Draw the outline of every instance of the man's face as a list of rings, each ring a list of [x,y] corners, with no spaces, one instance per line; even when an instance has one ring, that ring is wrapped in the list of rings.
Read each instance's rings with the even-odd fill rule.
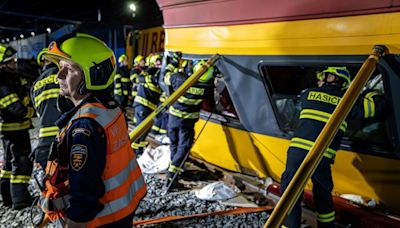
[[[161,68],[161,64],[162,64],[161,60],[156,60],[155,65],[156,68]]]
[[[8,62],[2,63],[2,68],[8,72],[15,73],[17,68],[17,59],[15,58],[12,59],[7,61]]]
[[[59,65],[60,63],[60,68],[57,77],[59,83],[60,89],[60,95],[72,98],[80,96],[79,95],[79,86],[81,85],[83,78],[83,72],[79,65],[75,63],[70,61],[60,60]]]
[[[145,61],[143,58],[141,61],[140,59],[139,65],[142,67],[146,66],[145,65]]]
[[[336,80],[336,76],[335,75],[330,73],[326,73],[322,78],[321,77],[317,83],[319,87],[323,86],[325,83],[325,81],[329,83],[331,83],[335,81]]]
[[[121,66],[127,66],[128,65],[128,61],[127,60],[123,60],[121,63]]]

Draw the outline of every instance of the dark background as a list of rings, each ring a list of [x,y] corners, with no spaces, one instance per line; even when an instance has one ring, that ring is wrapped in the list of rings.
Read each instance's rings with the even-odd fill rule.
[[[155,0],[134,0],[130,1],[118,0],[107,0],[92,1],[82,0],[78,1],[74,0],[55,0],[51,1],[31,0],[0,0],[0,42],[7,43],[6,38],[12,41],[14,37],[21,39],[20,35],[23,34],[25,38],[30,37],[32,32],[39,34],[47,33],[46,28],[50,28],[52,32],[66,25],[72,25],[76,28],[78,32],[85,32],[97,36],[105,41],[112,36],[112,40],[117,40],[117,49],[124,45],[124,39],[127,33],[132,30],[147,28],[162,25],[163,21],[162,14]],[[135,3],[137,8],[135,17],[132,17],[132,13],[128,7],[130,2]],[[101,20],[98,22],[98,12],[101,12]]]

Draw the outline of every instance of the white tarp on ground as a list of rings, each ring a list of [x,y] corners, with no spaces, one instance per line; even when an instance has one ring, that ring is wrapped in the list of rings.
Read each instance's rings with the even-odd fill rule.
[[[154,139],[163,145],[170,144],[170,139],[165,135],[157,135],[154,137],[156,138]]]
[[[169,145],[163,145],[153,149],[152,149],[148,146],[144,151],[144,152],[137,160],[142,172],[145,173],[151,174],[156,173],[167,170],[169,165],[170,159],[170,152]]]
[[[209,184],[202,188],[202,189],[195,191],[195,195],[200,199],[207,200],[211,201],[224,200],[230,199],[236,196],[240,193],[240,191],[236,186],[225,184],[227,183],[221,182],[216,182]]]
[[[373,208],[376,206],[376,201],[373,199],[369,200],[369,201],[363,198],[362,196],[354,194],[341,194],[340,197],[356,203],[360,204]]]

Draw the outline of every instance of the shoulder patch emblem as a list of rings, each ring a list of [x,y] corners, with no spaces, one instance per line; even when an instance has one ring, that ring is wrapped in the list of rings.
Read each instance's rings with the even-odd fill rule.
[[[89,137],[91,134],[91,133],[88,129],[84,128],[75,128],[72,132],[72,137],[73,137],[77,134],[83,134]]]
[[[88,155],[87,147],[84,145],[78,144],[71,146],[70,162],[71,168],[76,171],[79,171],[85,165]]]

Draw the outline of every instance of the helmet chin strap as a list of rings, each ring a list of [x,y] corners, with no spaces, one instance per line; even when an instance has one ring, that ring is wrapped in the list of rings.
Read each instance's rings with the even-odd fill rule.
[[[79,86],[78,93],[78,94],[82,95],[86,95],[87,93],[86,85],[84,80],[84,78]]]
[[[340,88],[342,88],[342,85],[341,87],[340,83],[338,79],[333,80],[335,81],[329,82],[324,79],[325,84],[329,85],[333,85],[336,86]]]

